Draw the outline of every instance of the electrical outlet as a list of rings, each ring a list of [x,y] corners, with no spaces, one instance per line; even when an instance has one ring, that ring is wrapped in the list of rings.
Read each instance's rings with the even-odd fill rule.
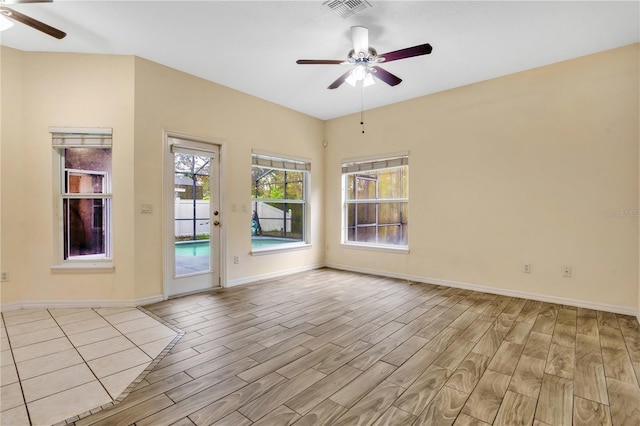
[[[5,282],[9,281],[9,272],[7,271],[2,271],[0,274],[0,280],[1,282]]]
[[[234,256],[233,260],[234,264],[239,264],[239,258],[238,256]]]
[[[524,263],[522,266],[522,272],[525,273],[530,273],[531,271],[531,264],[527,263]]]
[[[568,278],[572,276],[572,268],[569,266],[564,266],[562,269],[562,277],[564,277]]]

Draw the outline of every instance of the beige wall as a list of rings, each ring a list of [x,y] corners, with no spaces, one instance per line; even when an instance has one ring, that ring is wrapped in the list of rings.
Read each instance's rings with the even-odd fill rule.
[[[228,281],[237,282],[323,264],[445,282],[474,284],[500,291],[563,299],[640,313],[639,230],[637,216],[607,217],[605,211],[639,208],[639,127],[638,44],[416,99],[366,112],[366,135],[361,134],[357,114],[324,122],[204,80],[134,57],[21,52],[1,47],[0,209],[1,269],[10,271],[10,281],[1,285],[2,304],[38,301],[134,301],[162,294],[162,129],[167,129],[224,141],[224,168]],[[48,126],[107,127],[114,128],[114,273],[53,273],[52,155]],[[410,150],[410,255],[346,249],[340,245],[340,161],[344,158]],[[312,250],[250,257],[249,215],[239,208],[249,202],[250,151],[254,149],[310,158],[312,162]],[[573,278],[560,278],[562,265],[573,267]],[[139,214],[140,203],[153,204],[153,214]],[[520,273],[522,262],[532,263],[532,274]],[[239,266],[232,263],[233,256],[241,258]]]
[[[639,73],[637,44],[464,87],[365,112],[366,134],[361,135],[358,116],[353,115],[328,121],[326,128],[327,264],[337,266],[407,276],[428,281],[432,279],[485,286],[500,292],[512,292],[584,302],[635,312],[638,306],[638,217],[632,214],[621,217],[607,217],[606,210],[634,210],[638,205]],[[410,150],[410,254],[395,254],[348,249],[340,245],[340,165],[341,159]],[[561,278],[562,265],[572,266],[573,278]],[[520,272],[524,261],[533,265],[530,275]]]
[[[294,270],[324,264],[323,187],[324,172],[323,147],[324,122],[308,116],[142,59],[136,59],[135,204],[150,203],[157,207],[152,215],[136,213],[135,224],[137,298],[158,294],[158,283],[162,283],[162,218],[160,212],[162,197],[162,129],[183,132],[195,136],[220,140],[224,142],[223,178],[226,183],[222,204],[226,211],[227,255],[227,277],[229,282],[252,279],[290,269]],[[311,234],[312,249],[251,257],[250,220],[250,174],[252,149],[308,158],[312,161],[311,214],[312,219]],[[233,256],[238,256],[240,264],[233,264]],[[241,205],[247,205],[247,212],[242,211]],[[231,211],[232,204],[236,204],[236,212]]]
[[[25,251],[25,241],[21,239],[14,240],[11,247],[4,243],[8,232],[17,234],[21,233],[25,225],[20,214],[22,207],[22,199],[19,195],[21,190],[12,178],[21,170],[15,166],[23,163],[23,151],[20,144],[12,141],[22,141],[22,135],[22,76],[22,56],[20,52],[9,49],[0,49],[0,269],[4,271],[8,270],[8,265],[13,265],[17,267],[10,275],[11,280],[20,280],[24,272],[22,265],[22,255]],[[4,292],[3,288],[10,283],[0,283],[0,303]],[[7,202],[15,203],[11,208],[7,207]],[[11,158],[10,162],[5,162],[6,158]]]
[[[26,53],[2,47],[2,85],[12,90],[2,92],[2,243],[2,269],[10,272],[10,281],[2,284],[2,304],[20,301],[134,299],[134,271],[133,247],[123,238],[114,239],[114,259],[117,265],[116,272],[105,274],[55,273],[49,268],[56,263],[53,250],[54,220],[53,216],[52,165],[53,153],[49,126],[90,127],[112,127],[116,139],[113,150],[113,162],[119,166],[112,180],[114,194],[114,225],[117,235],[129,235],[133,234],[132,195],[129,188],[133,178],[133,57],[66,54]]]
[[[226,168],[224,206],[249,204],[251,148],[311,158],[313,170],[311,204],[313,225],[310,250],[254,257],[250,256],[249,214],[240,212],[227,215],[228,259],[240,256],[240,265],[228,265],[228,280],[249,279],[291,269],[310,267],[324,263],[323,192],[323,122],[238,92],[141,59],[119,56],[21,52],[2,47],[2,95],[1,165],[2,251],[1,268],[10,272],[10,281],[1,286],[2,304],[8,306],[42,301],[59,302],[131,302],[162,294],[162,130],[166,129],[225,140]],[[81,273],[53,272],[53,217],[52,162],[53,156],[49,126],[88,127],[113,127],[113,232],[115,273]],[[138,213],[141,202],[153,204],[153,214]]]

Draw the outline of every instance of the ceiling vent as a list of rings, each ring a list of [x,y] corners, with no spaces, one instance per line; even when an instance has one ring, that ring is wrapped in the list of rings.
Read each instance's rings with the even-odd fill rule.
[[[327,6],[336,13],[343,18],[347,18],[356,14],[367,8],[373,7],[365,0],[329,0],[322,4]]]

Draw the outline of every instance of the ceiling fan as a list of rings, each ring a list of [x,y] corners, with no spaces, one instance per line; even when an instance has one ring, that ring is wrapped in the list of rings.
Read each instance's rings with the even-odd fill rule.
[[[374,84],[373,76],[392,86],[399,84],[402,80],[395,75],[381,68],[378,64],[416,56],[430,54],[432,50],[432,46],[427,43],[378,55],[376,50],[368,44],[368,28],[360,26],[352,26],[351,31],[353,45],[353,49],[349,51],[346,61],[342,60],[313,60],[301,59],[296,61],[297,64],[331,64],[352,65],[355,67],[342,75],[327,88],[330,89],[336,89],[346,81],[350,85],[355,86],[358,81],[362,81],[363,87]]]
[[[5,5],[10,4],[39,3],[46,3],[54,1],[52,0],[0,0],[0,17],[8,18],[16,21],[31,27],[55,38],[60,39],[65,37],[66,33],[42,22],[19,12]],[[4,30],[13,24],[6,19],[10,24],[5,26]],[[0,27],[2,24],[0,21]]]

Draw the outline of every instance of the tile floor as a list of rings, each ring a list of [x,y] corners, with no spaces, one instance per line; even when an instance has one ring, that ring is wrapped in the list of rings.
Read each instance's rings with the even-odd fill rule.
[[[132,308],[33,309],[2,312],[2,326],[0,332],[0,394],[1,404],[0,425],[51,425],[75,419],[84,414],[123,399],[143,376],[182,335],[179,330],[156,319],[142,309]]]
[[[601,311],[329,269],[320,269],[241,286],[171,299],[144,308],[183,331],[185,335],[121,403],[79,420],[75,426],[202,426],[351,425],[384,426],[486,425],[503,426],[640,426],[640,325],[634,317]]]

